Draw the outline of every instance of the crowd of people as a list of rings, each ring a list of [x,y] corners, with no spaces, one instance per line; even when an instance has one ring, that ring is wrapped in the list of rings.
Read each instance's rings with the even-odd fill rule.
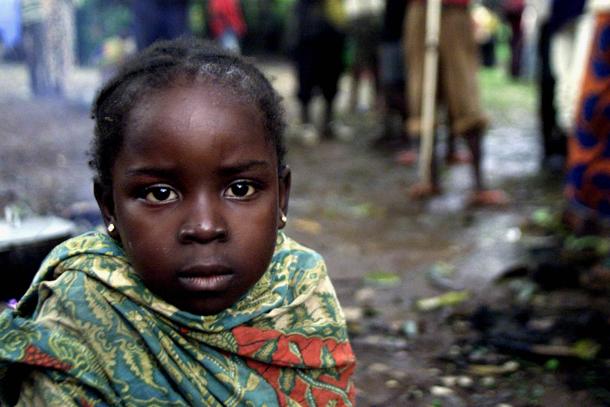
[[[353,49],[350,73],[356,80],[366,67],[370,71],[374,87],[380,95],[382,118],[386,125],[383,133],[377,144],[411,145],[416,144],[421,132],[421,113],[424,69],[426,4],[421,1],[397,1],[387,0],[382,14],[378,18],[379,29],[375,30],[374,24],[365,24],[368,11],[352,14],[343,25],[343,32]],[[470,200],[474,204],[493,205],[506,203],[507,199],[502,192],[485,188],[481,168],[481,139],[487,124],[487,119],[480,105],[477,71],[479,60],[479,51],[474,37],[468,0],[445,0],[441,16],[441,27],[439,48],[439,103],[445,108],[449,131],[448,144],[448,162],[454,162],[464,158],[456,149],[457,136],[462,136],[469,148],[473,172],[473,193]],[[304,24],[299,38],[296,56],[299,78],[299,98],[304,105],[310,99],[312,79],[303,80],[304,72],[318,78],[327,106],[322,126],[322,134],[332,137],[327,130],[332,103],[339,77],[338,70],[345,59],[340,41],[330,40],[341,35],[341,24],[334,23],[328,14],[332,9],[328,1],[317,0],[304,0],[296,2],[299,16],[310,14],[328,17]],[[412,186],[410,193],[413,198],[426,198],[441,192],[436,161],[433,154],[431,162],[431,180]],[[332,34],[321,29],[316,29],[317,43],[326,45],[335,44],[333,52],[328,52],[323,64],[312,62],[319,60],[303,53],[304,44],[311,43],[316,52],[323,53],[323,46],[314,46],[310,39],[312,27],[324,26],[335,27]],[[397,154],[397,160],[404,164],[414,163],[418,156],[412,149]],[[392,115],[398,115],[403,123],[398,132],[391,130]],[[367,33],[362,34],[363,27],[370,27]],[[308,115],[303,115],[303,121],[309,121]],[[370,44],[374,37],[378,39],[376,43]],[[370,57],[372,48],[374,56]]]
[[[510,200],[503,191],[486,187],[482,163],[482,138],[489,123],[480,101],[477,71],[480,65],[491,66],[496,63],[495,48],[500,36],[507,35],[509,58],[506,68],[508,76],[516,80],[534,79],[538,84],[540,129],[542,150],[541,166],[552,171],[566,171],[568,175],[566,193],[572,205],[580,209],[567,212],[576,213],[589,212],[585,217],[607,218],[610,199],[608,160],[608,134],[604,100],[609,85],[605,77],[607,45],[604,17],[610,8],[610,2],[603,0],[514,0],[492,1],[442,0],[438,52],[438,93],[436,99],[436,140],[443,137],[438,124],[445,122],[445,161],[450,164],[468,162],[472,165],[473,187],[469,202],[475,205],[504,205]],[[331,2],[323,0],[299,0],[297,4],[298,15],[305,16],[312,12],[319,20],[306,23],[299,39],[299,48],[309,43],[313,26],[332,27],[332,30],[316,29],[317,43],[325,46],[312,46],[319,54],[333,43],[334,51],[328,52],[323,65],[306,63],[319,59],[294,53],[299,77],[299,98],[304,106],[310,99],[312,86],[318,85],[327,103],[321,134],[332,137],[327,129],[342,62],[356,84],[364,69],[368,69],[378,96],[383,132],[375,142],[376,146],[390,146],[397,151],[396,162],[410,166],[418,160],[417,146],[422,132],[421,124],[426,38],[427,1],[421,0],[387,0],[377,16],[378,27],[367,23],[366,13],[349,13],[342,24],[330,19]],[[427,198],[441,192],[435,152],[430,159],[430,179],[412,186],[409,195],[416,199]],[[339,38],[343,33],[348,52],[340,51],[341,41],[329,39]],[[399,117],[404,126],[391,128],[392,117]],[[467,153],[458,148],[460,137],[468,147]],[[361,48],[369,51],[373,46],[377,55],[358,52]],[[303,121],[310,121],[308,114],[303,114]],[[368,36],[361,32],[368,27]]]
[[[589,108],[593,97],[586,99],[582,92],[589,92],[589,81],[600,80],[588,67],[596,41],[604,41],[604,32],[597,32],[601,17],[609,7],[607,0],[442,0],[439,40],[436,50],[438,57],[435,140],[444,140],[445,162],[449,164],[468,162],[472,168],[472,191],[470,202],[476,205],[503,205],[510,199],[500,190],[490,189],[485,183],[482,141],[489,122],[479,99],[478,67],[497,64],[496,49],[499,41],[506,40],[510,52],[506,67],[507,74],[514,79],[537,80],[543,167],[558,172],[569,166],[569,187],[565,190],[572,201],[583,195],[575,192],[583,182],[597,185],[595,194],[603,206],[608,205],[607,170],[584,177],[582,158],[594,159],[577,148],[585,142],[578,138],[584,108]],[[294,63],[298,88],[295,93],[300,105],[301,132],[314,140],[335,138],[333,120],[340,78],[345,74],[351,76],[350,111],[360,110],[358,86],[369,79],[383,129],[374,146],[394,148],[396,163],[410,166],[422,158],[417,149],[422,131],[421,125],[425,52],[430,48],[425,45],[427,0],[386,0],[382,2],[352,2],[341,0],[294,0],[286,25],[287,50]],[[1,29],[6,42],[19,36],[5,17],[21,11],[18,19],[22,27],[22,40],[34,95],[60,95],[64,93],[66,75],[75,59],[68,50],[73,48],[73,0],[15,0],[4,5]],[[175,38],[189,33],[190,1],[135,0],[129,3],[133,16],[132,31],[137,49],[143,49],[158,40]],[[208,0],[204,11],[209,37],[233,52],[241,52],[241,42],[248,30],[239,0]],[[425,199],[440,193],[439,161],[435,152],[429,159],[429,178],[411,187],[410,196],[415,199]],[[325,105],[320,123],[316,123],[311,112],[311,100],[320,94]],[[596,123],[594,136],[607,140],[602,124]],[[433,152],[440,143],[434,140]],[[596,60],[594,69],[603,63]]]

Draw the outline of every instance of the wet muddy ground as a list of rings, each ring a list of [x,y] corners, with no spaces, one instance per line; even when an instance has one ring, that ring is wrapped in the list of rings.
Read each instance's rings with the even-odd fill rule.
[[[412,202],[407,195],[408,186],[417,180],[416,169],[396,165],[391,150],[376,150],[369,146],[381,129],[374,111],[345,112],[346,96],[343,92],[338,103],[342,139],[313,144],[301,142],[294,128],[290,131],[288,161],[294,173],[287,233],[323,254],[341,301],[350,320],[352,340],[359,362],[356,376],[359,406],[456,406],[599,405],[587,391],[573,391],[562,379],[562,374],[511,358],[495,361],[498,366],[513,361],[510,371],[479,374],[457,369],[440,356],[455,353],[456,336],[468,334],[468,328],[447,322],[454,309],[447,307],[425,312],[414,308],[417,300],[451,291],[467,291],[469,296],[460,306],[494,301],[497,295],[493,281],[501,272],[523,261],[524,250],[514,236],[523,219],[540,207],[561,208],[561,179],[539,169],[540,151],[532,89],[508,102],[487,89],[485,99],[493,124],[485,139],[485,172],[488,185],[506,190],[512,202],[502,209],[469,208],[466,203],[470,182],[468,165],[445,167],[442,175],[443,195],[426,202]],[[93,203],[86,154],[92,129],[87,106],[100,77],[94,70],[81,70],[71,82],[66,102],[29,99],[23,66],[0,64],[0,205],[13,202],[39,213],[64,214],[76,202]],[[265,61],[262,65],[286,99],[289,121],[294,124],[296,112],[291,71],[283,61]]]

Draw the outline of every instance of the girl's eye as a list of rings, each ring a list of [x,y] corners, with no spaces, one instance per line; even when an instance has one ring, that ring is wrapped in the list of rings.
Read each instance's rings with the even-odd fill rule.
[[[249,197],[255,193],[256,191],[255,187],[251,183],[243,182],[236,182],[230,185],[226,192],[226,196],[233,198],[245,198]]]
[[[146,189],[144,199],[149,202],[154,203],[163,203],[172,202],[178,198],[177,193],[172,189],[168,187],[162,186],[154,186]]]

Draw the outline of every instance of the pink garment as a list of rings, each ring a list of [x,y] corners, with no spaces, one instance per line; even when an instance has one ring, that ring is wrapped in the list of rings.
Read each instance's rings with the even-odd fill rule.
[[[232,29],[240,38],[246,31],[246,27],[238,0],[209,0],[208,8],[210,19],[210,27],[215,38],[219,36],[228,29]]]

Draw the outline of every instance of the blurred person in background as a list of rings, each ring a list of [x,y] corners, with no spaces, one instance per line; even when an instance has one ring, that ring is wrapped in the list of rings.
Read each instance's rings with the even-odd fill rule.
[[[132,0],[132,8],[134,27],[137,49],[140,50],[145,48],[158,40],[169,40],[174,39],[189,33],[188,22],[188,12],[189,0]]]
[[[74,0],[21,0],[21,17],[23,33],[23,43],[30,80],[32,93],[36,96],[59,97],[65,96],[67,78],[75,62],[74,48],[75,34]]]
[[[20,19],[20,7],[19,0],[2,0],[0,3],[0,61],[3,58],[6,51],[11,50],[19,43],[20,39],[21,24]]]
[[[383,16],[378,53],[378,61],[380,92],[382,100],[381,113],[381,119],[383,127],[381,135],[374,142],[374,147],[408,147],[409,139],[404,128],[404,123],[407,118],[407,111],[405,97],[405,77],[404,56],[402,50],[402,42],[403,26],[406,9],[406,0],[386,0]]]
[[[297,72],[298,84],[297,96],[300,104],[300,116],[303,127],[302,136],[305,142],[316,142],[319,138],[319,134],[326,139],[330,139],[334,137],[331,125],[333,113],[333,105],[338,89],[338,81],[344,69],[344,50],[345,34],[344,29],[346,17],[342,0],[297,0],[293,12],[293,28],[291,49]],[[310,102],[316,92],[320,92],[324,98],[325,104],[321,124],[318,131],[313,123],[310,110]]]
[[[240,4],[237,0],[209,0],[208,5],[209,24],[213,38],[225,49],[239,53],[241,52],[240,39],[246,32],[246,26]]]
[[[593,27],[592,16],[584,12],[586,0],[552,0],[548,24],[550,39],[550,59],[552,73],[555,79],[554,98],[554,104],[557,110],[557,123],[561,132],[568,135],[573,128],[581,83],[583,78]]]
[[[438,93],[437,104],[441,101],[446,107],[449,126],[449,133],[461,136],[465,139],[472,157],[471,163],[473,172],[473,190],[468,200],[470,205],[501,205],[507,203],[508,199],[503,191],[486,189],[484,185],[481,165],[482,159],[482,138],[488,125],[488,120],[481,106],[478,81],[479,51],[474,36],[474,29],[469,8],[471,0],[443,0],[441,14],[438,53]],[[408,67],[408,92],[409,118],[407,122],[407,130],[410,136],[419,137],[421,133],[421,122],[424,70],[426,14],[426,0],[409,0],[405,30],[406,63]],[[415,199],[424,199],[440,193],[440,185],[436,158],[433,152],[431,159],[431,183],[419,182],[411,187],[410,196]]]
[[[481,64],[486,67],[492,67],[496,65],[496,58],[495,51],[497,34],[500,24],[500,22],[497,16],[493,11],[481,4],[475,4],[472,10],[472,15],[475,26],[475,39],[479,47],[481,56]]]
[[[555,96],[556,79],[551,66],[551,42],[552,34],[549,22],[551,8],[553,0],[528,0],[527,7],[536,15],[531,29],[536,38],[536,45],[539,119],[543,147],[542,162],[543,167],[552,171],[562,172],[566,154],[566,132],[558,124]]]
[[[366,105],[361,99],[361,86],[370,82],[372,93],[371,102],[377,104],[375,100],[378,94],[379,89],[378,62],[377,51],[380,39],[380,34],[382,23],[378,8],[371,7],[371,3],[359,3],[363,5],[360,9],[348,14],[346,32],[347,36],[346,45],[348,57],[348,69],[351,80],[349,99],[349,111],[353,113],[360,111],[365,111],[371,107]]]
[[[523,48],[523,40],[522,17],[525,6],[524,0],[504,0],[501,7],[503,16],[510,28],[511,34],[509,43],[510,47],[510,60],[509,71],[512,78],[519,78],[521,75],[521,60]]]

